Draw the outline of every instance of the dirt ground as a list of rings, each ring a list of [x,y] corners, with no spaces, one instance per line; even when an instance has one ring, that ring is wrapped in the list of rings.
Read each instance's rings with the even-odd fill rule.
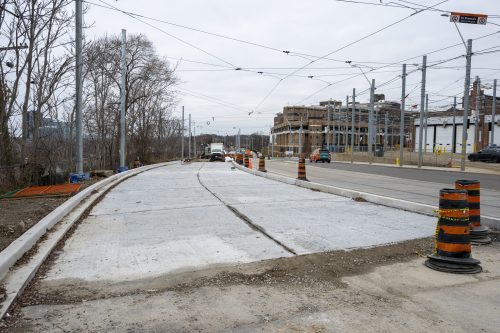
[[[68,199],[70,197],[46,197],[44,198],[24,198],[13,200],[0,200],[0,251],[6,248],[9,244],[20,236],[44,217]],[[93,179],[83,183],[80,189],[80,191],[97,182],[99,179]]]
[[[425,255],[433,251],[433,237],[367,249],[326,252],[224,267],[217,266],[198,271],[160,276],[146,280],[89,282],[80,280],[59,280],[48,282],[43,279],[47,267],[43,268],[10,313],[9,319],[0,326],[0,331],[11,332],[203,332],[382,332],[450,332],[494,332],[500,319],[497,315],[499,300],[500,269],[499,262],[500,244],[497,235],[492,245],[474,248],[476,258],[481,259],[484,272],[477,275],[460,275],[437,272],[424,267]],[[461,311],[469,311],[472,305],[475,312],[474,317],[463,317]]]
[[[270,260],[241,265],[211,268],[200,271],[159,277],[147,280],[124,282],[97,282],[93,283],[71,280],[58,280],[56,285],[44,281],[43,276],[48,267],[43,267],[12,310],[8,322],[8,332],[38,331],[40,327],[31,325],[33,320],[23,314],[23,308],[34,308],[38,306],[68,306],[86,303],[120,299],[130,297],[161,297],[166,293],[173,293],[186,296],[193,295],[206,288],[224,289],[233,287],[256,288],[268,288],[282,290],[290,290],[298,288],[316,292],[334,289],[343,289],[347,286],[342,281],[342,277],[366,273],[381,265],[408,261],[431,251],[433,246],[433,238],[427,238],[403,243],[366,249],[359,249],[351,251],[337,251]],[[70,331],[94,331],[89,327],[72,327]],[[42,330],[52,331],[55,327],[51,325],[49,320]],[[124,327],[112,326],[105,329],[117,330],[126,329]]]

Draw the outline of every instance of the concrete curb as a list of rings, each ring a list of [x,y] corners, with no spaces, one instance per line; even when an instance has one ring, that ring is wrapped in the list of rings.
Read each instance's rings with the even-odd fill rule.
[[[6,297],[0,304],[0,320],[4,316],[10,307],[35,275],[39,268],[55,247],[67,232],[89,207],[98,199],[106,193],[109,189],[127,179],[140,173],[153,169],[174,164],[179,162],[166,162],[147,166],[117,174],[103,180],[91,186],[68,200],[39,222],[20,237],[13,242],[10,246],[0,253],[0,262],[2,265],[3,273],[1,281],[6,290]],[[19,258],[32,248],[49,229],[57,226],[49,239],[39,243],[39,249],[27,263],[15,268],[13,267]]]
[[[35,245],[42,236],[71,211],[84,200],[88,198],[92,193],[115,181],[122,181],[132,176],[151,169],[171,164],[176,162],[168,162],[159,164],[147,166],[117,174],[107,178],[87,188],[66,201],[42,219],[36,224],[24,233],[0,253],[0,280],[2,280],[8,272],[11,267],[28,251]]]
[[[256,170],[246,168],[234,162],[232,162],[238,169],[251,174],[293,185],[326,193],[352,198],[360,198],[372,203],[430,216],[437,216],[438,207],[430,205],[419,203],[363,192],[311,182],[303,181],[280,175],[267,172],[267,173],[260,172]],[[500,230],[500,218],[481,215],[481,223],[493,230]]]

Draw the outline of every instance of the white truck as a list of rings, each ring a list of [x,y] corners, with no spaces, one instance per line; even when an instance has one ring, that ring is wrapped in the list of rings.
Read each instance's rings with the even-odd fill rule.
[[[217,160],[224,161],[224,156],[223,143],[211,143],[210,146],[210,161],[215,161]]]

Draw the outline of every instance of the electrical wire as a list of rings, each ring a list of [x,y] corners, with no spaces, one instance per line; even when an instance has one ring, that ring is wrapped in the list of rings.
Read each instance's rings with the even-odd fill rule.
[[[285,79],[292,75],[293,75],[306,68],[310,65],[316,62],[332,55],[351,46],[356,44],[366,39],[390,28],[408,19],[425,11],[425,8],[418,11],[402,18],[373,32],[366,35],[336,49],[319,58],[312,60],[308,63],[287,75],[283,79],[279,80],[256,106],[254,110],[258,110],[261,105],[263,104]],[[449,0],[444,0],[434,5],[428,7],[431,8],[437,6],[448,1]]]

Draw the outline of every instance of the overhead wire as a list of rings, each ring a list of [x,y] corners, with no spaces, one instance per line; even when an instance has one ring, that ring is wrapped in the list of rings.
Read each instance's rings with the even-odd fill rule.
[[[341,60],[328,58],[328,56],[342,49],[342,48],[333,51],[326,55],[321,57],[295,52],[286,52],[282,50],[264,45],[226,36],[208,32],[198,29],[180,25],[165,21],[152,18],[139,14],[128,12],[108,4],[101,0],[97,0],[106,5],[104,6],[88,1],[85,2],[98,6],[118,11],[131,17],[145,24],[166,34],[171,37],[199,50],[229,65],[225,70],[234,70],[235,65],[217,56],[175,36],[163,30],[133,16],[139,16],[148,19],[168,24],[176,25],[188,29],[239,42],[251,45],[262,47],[287,54],[300,55],[317,58],[313,60],[308,59],[309,63],[299,68],[295,69],[295,71],[304,69],[310,64],[320,60],[330,60],[342,62],[349,62]],[[265,97],[266,100],[269,96],[284,79],[291,76],[304,77],[318,80],[328,84],[327,87],[337,83],[342,82],[348,79],[359,76],[359,75],[352,76],[349,78],[333,83],[316,78],[323,76],[301,75],[278,73],[272,73],[275,75],[284,75],[284,78],[275,77],[279,80],[276,85]],[[395,22],[388,26],[343,47],[344,48],[369,37],[370,36],[376,33],[384,30],[416,14],[445,2],[444,1],[435,5],[424,8],[415,13]],[[260,74],[272,74],[261,71],[252,71],[248,69],[235,67],[243,71],[254,72]],[[453,47],[462,43],[450,46],[428,53],[429,54]],[[380,62],[373,62],[351,61],[360,64],[365,63],[384,64]],[[375,68],[374,71],[390,66],[395,65],[395,63],[386,63],[387,65],[379,68]],[[476,40],[487,37],[500,32],[498,31],[487,35],[476,38]],[[221,65],[205,63],[204,64],[221,67],[226,65]],[[489,53],[495,53],[499,50],[488,52]],[[344,74],[331,75],[334,76],[339,76]],[[406,6],[399,6],[402,8],[406,8]],[[185,61],[189,60],[180,58]],[[481,54],[487,54],[485,52]]]
[[[366,35],[342,46],[330,52],[319,58],[312,60],[308,63],[294,71],[289,74],[282,79],[277,82],[258,104],[255,108],[257,110],[269,97],[286,78],[306,68],[310,65],[329,56],[342,50],[358,43],[366,39],[390,28],[408,19],[425,11],[425,8],[402,18],[373,32]],[[428,7],[431,8],[437,6],[448,1],[449,0],[444,0],[434,5]]]

